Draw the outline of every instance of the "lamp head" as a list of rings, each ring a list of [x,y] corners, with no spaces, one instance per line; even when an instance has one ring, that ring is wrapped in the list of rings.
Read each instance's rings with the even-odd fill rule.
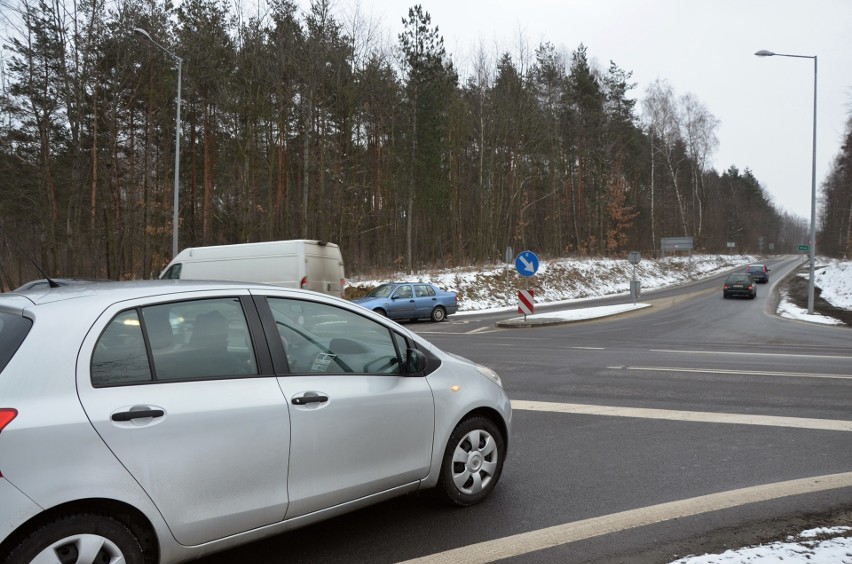
[[[152,40],[151,36],[148,33],[148,32],[141,28],[135,27],[137,28],[133,28],[133,31],[137,33],[146,37],[147,39]]]
[[[755,55],[761,57],[765,57],[774,56],[776,53],[766,50],[760,50],[755,53]]]

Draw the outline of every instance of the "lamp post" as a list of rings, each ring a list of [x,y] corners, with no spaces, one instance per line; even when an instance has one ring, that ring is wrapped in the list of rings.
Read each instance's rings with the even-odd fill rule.
[[[810,226],[809,257],[810,261],[808,291],[808,314],[814,314],[814,287],[815,265],[816,227],[816,139],[817,117],[817,56],[811,56],[788,54],[782,54],[764,50],[760,50],[755,53],[756,56],[763,57],[777,56],[797,58],[813,59],[814,65],[813,121],[812,160],[811,213]]]
[[[182,59],[180,57],[153,39],[144,29],[138,28],[134,28],[134,32],[144,36],[153,44],[172,57],[177,61],[178,76],[177,87],[176,116],[175,147],[174,182],[172,232],[172,257],[176,256],[178,252],[179,208],[179,184],[180,150],[181,110]]]

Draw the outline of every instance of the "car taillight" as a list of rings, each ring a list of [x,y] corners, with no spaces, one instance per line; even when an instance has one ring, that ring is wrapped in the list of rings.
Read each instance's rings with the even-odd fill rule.
[[[345,298],[345,293],[344,289],[345,285],[345,279],[341,277],[339,286],[340,290],[340,296],[341,298]]]
[[[18,413],[16,409],[10,408],[0,408],[0,432],[15,418]]]
[[[726,284],[725,284],[723,289],[727,289],[730,287]]]
[[[300,288],[304,289],[307,285],[308,284],[308,280],[307,276],[305,276],[301,279],[300,284]]]
[[[10,408],[0,408],[0,432],[16,417],[18,413],[16,409]],[[0,471],[0,477],[2,477],[2,471]]]

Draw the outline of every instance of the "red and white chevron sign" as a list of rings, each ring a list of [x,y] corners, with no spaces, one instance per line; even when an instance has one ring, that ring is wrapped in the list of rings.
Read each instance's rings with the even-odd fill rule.
[[[534,290],[520,290],[518,294],[519,303],[518,312],[527,315],[533,314],[534,308]]]

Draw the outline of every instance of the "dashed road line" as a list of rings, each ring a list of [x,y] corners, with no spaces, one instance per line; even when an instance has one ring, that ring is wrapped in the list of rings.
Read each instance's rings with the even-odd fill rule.
[[[615,370],[665,372],[699,373],[732,375],[759,376],[771,376],[805,378],[840,379],[848,379],[852,380],[852,375],[847,375],[793,372],[763,371],[753,371],[707,368],[689,368],[667,367],[613,366],[610,366],[606,369]]]
[[[815,359],[829,359],[852,360],[852,356],[844,355],[825,355],[803,354],[779,353],[740,352],[730,351],[695,350],[650,349],[649,352],[654,352],[676,354],[687,354],[694,355],[698,354],[709,355],[730,355],[756,357],[775,357],[792,358]]]

